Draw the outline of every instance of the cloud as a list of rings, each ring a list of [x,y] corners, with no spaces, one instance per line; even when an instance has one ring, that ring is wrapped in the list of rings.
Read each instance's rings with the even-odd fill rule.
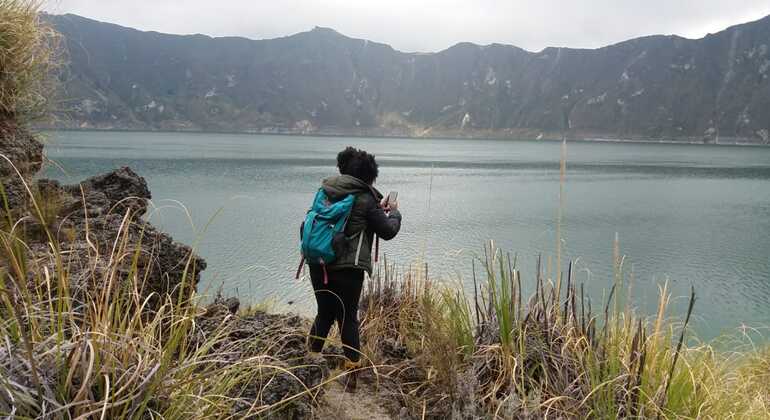
[[[757,19],[770,14],[770,3],[766,0],[651,0],[508,0],[347,0],[221,0],[213,2],[209,0],[48,0],[44,8],[51,13],[73,13],[138,29],[181,34],[202,33],[214,36],[241,36],[258,39],[280,37],[322,26],[334,28],[345,35],[387,43],[402,51],[438,51],[463,40],[486,45],[495,42],[515,45],[536,51],[548,46],[595,48],[639,36],[658,34],[675,34],[695,38],[721,30],[731,25]]]

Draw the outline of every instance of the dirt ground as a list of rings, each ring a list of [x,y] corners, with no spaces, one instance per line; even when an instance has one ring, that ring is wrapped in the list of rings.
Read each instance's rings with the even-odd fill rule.
[[[391,420],[392,418],[380,402],[376,389],[372,386],[359,380],[358,388],[355,393],[351,393],[345,392],[342,384],[337,381],[332,381],[326,385],[325,392],[321,398],[320,405],[315,413],[315,417],[319,419],[362,420]]]

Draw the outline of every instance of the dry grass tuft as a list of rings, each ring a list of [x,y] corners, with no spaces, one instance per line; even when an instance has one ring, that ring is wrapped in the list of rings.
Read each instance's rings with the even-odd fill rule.
[[[362,333],[365,351],[376,366],[385,394],[415,418],[770,418],[769,351],[752,347],[727,355],[708,345],[688,345],[687,325],[696,300],[694,291],[681,323],[663,318],[670,299],[666,285],[662,286],[658,315],[650,319],[639,317],[631,310],[621,265],[616,268],[614,285],[608,299],[599,307],[593,306],[580,285],[573,283],[571,265],[562,284],[539,273],[534,278],[536,293],[527,299],[522,294],[522,279],[513,259],[490,245],[480,263],[487,275],[470,298],[460,288],[431,281],[426,275],[428,269],[410,270],[398,277],[392,268],[382,268],[373,279],[362,304]]]
[[[63,62],[60,36],[50,25],[43,21],[39,11],[41,0],[0,0],[0,115],[5,119],[20,119],[25,120],[39,118],[48,114],[56,84],[55,72]]]

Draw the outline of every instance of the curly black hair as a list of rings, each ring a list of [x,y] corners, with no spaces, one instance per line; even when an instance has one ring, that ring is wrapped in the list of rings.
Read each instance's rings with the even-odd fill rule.
[[[337,154],[337,166],[341,174],[353,176],[369,184],[373,184],[378,175],[378,165],[375,159],[375,156],[364,151],[349,146]]]

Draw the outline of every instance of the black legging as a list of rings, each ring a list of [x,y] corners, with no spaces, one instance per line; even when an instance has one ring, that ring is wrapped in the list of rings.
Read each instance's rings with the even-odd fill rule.
[[[324,275],[321,265],[309,265],[311,278],[318,309],[313,326],[310,331],[309,345],[311,351],[320,352],[323,348],[326,338],[333,323],[337,321],[343,345],[344,354],[351,362],[358,362],[360,355],[359,328],[358,313],[359,301],[363,285],[364,271],[359,269],[328,270],[328,284],[324,285]]]

